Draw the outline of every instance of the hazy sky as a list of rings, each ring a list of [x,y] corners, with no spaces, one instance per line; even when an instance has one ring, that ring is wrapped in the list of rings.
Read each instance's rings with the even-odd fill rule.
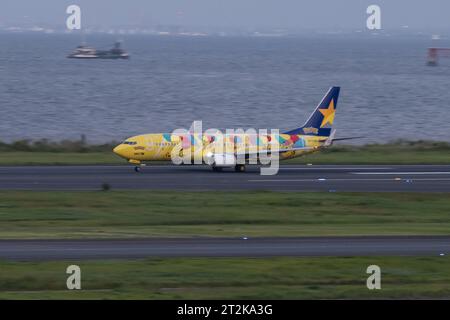
[[[368,5],[377,4],[382,8],[382,27],[386,29],[397,28],[406,25],[413,29],[450,29],[450,0],[290,0],[124,0],[34,0],[0,0],[0,25],[14,25],[45,24],[64,27],[66,16],[65,9],[70,4],[78,4],[82,7],[83,26],[100,26],[111,27],[123,25],[131,25],[150,26],[158,24],[215,27],[271,27],[307,29],[364,29],[367,16],[365,12]]]

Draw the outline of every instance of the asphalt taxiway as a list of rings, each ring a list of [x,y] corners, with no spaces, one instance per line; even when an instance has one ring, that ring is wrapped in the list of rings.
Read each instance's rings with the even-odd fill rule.
[[[288,238],[212,238],[158,239],[102,240],[0,240],[0,260],[16,260],[21,261],[44,260],[72,260],[95,259],[133,259],[159,257],[265,257],[288,256],[304,257],[311,256],[445,256],[450,254],[450,236],[416,236],[412,237],[400,236],[379,236],[377,237],[310,237]]]
[[[205,190],[267,190],[290,191],[320,191],[331,192],[354,191],[381,192],[450,192],[450,165],[293,165],[282,165],[277,175],[265,176],[260,174],[260,168],[256,166],[249,166],[246,173],[235,172],[230,169],[225,169],[221,172],[214,172],[207,166],[148,165],[139,173],[135,173],[132,166],[10,166],[0,167],[0,190],[100,190],[103,184],[108,184],[111,189],[132,189],[200,191]]]

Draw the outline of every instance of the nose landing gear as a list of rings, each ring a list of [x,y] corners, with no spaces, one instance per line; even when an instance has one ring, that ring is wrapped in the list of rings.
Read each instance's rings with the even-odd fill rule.
[[[131,164],[134,164],[135,165],[134,170],[136,172],[140,172],[142,167],[146,165],[139,160],[131,159],[130,159],[127,161]]]
[[[141,172],[142,168],[146,166],[146,164],[141,164],[143,163],[139,164],[134,167],[134,171],[138,173]]]

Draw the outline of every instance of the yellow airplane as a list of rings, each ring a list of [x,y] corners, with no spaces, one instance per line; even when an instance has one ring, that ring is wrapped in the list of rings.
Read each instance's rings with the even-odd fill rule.
[[[114,148],[113,152],[135,165],[135,171],[140,171],[140,167],[147,162],[173,160],[174,154],[182,157],[187,150],[191,150],[197,145],[202,146],[191,153],[191,158],[200,153],[203,163],[210,165],[215,172],[227,167],[234,167],[235,171],[244,172],[246,163],[237,161],[238,156],[248,160],[254,155],[259,160],[259,152],[262,150],[268,153],[276,152],[281,160],[293,158],[314,152],[331,145],[333,141],[351,138],[334,139],[335,130],[332,130],[340,89],[340,87],[331,87],[327,93],[303,126],[277,135],[277,141],[272,141],[270,135],[243,136],[241,133],[230,136],[225,136],[225,148],[229,140],[234,143],[231,150],[216,152],[217,148],[211,148],[218,143],[214,135],[202,133],[198,135],[167,133],[146,134],[130,137]],[[277,148],[272,147],[275,142]]]

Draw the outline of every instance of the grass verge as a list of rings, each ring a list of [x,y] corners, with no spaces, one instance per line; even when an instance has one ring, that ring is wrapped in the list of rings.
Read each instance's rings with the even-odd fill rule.
[[[353,146],[337,145],[317,153],[281,162],[287,164],[304,164],[308,163],[319,164],[450,164],[450,144],[445,142],[416,141],[418,142],[398,141],[393,143],[383,144],[373,144],[361,146]],[[114,143],[99,145],[86,145],[81,141],[69,141],[57,143],[52,143],[45,140],[33,143],[26,141],[21,141],[10,144],[0,143],[0,165],[60,165],[105,164],[124,164],[127,162],[112,153]]]
[[[334,298],[338,299],[421,298],[450,298],[450,259],[446,257],[369,257],[347,258],[323,257],[321,258],[283,258],[261,259],[237,258],[160,259],[129,261],[85,261],[77,264],[81,267],[81,290],[70,291],[66,289],[66,267],[74,262],[0,262],[0,299],[325,299]],[[381,290],[368,290],[366,286],[366,268],[373,264],[380,266],[382,275],[381,282]]]
[[[336,235],[450,235],[450,194],[430,193],[307,193],[285,192],[181,192],[157,191],[103,191],[67,192],[2,191],[0,195],[0,238],[88,238],[168,237],[213,236],[313,236]]]
[[[450,164],[450,144],[441,142],[404,142],[403,141],[386,144],[373,144],[361,146],[344,146],[336,145],[323,151],[302,157],[289,160],[282,163],[296,163],[303,164],[307,163],[320,164],[408,164]]]

